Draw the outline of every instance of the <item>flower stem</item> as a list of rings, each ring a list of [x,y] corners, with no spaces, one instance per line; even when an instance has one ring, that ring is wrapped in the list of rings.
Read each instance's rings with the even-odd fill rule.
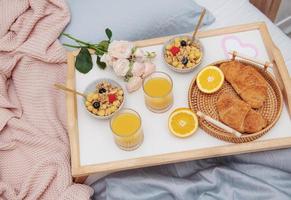
[[[75,48],[81,48],[85,46],[83,46],[72,45],[65,43],[63,43],[64,46]]]
[[[76,38],[75,38],[69,34],[65,33],[63,33],[61,34],[77,42],[78,43],[84,44],[87,45],[91,45],[89,43],[82,41]]]
[[[104,53],[107,53],[107,51],[103,49],[101,49],[94,45],[88,45],[87,47],[91,49],[94,49],[96,52],[97,50]]]
[[[98,47],[98,43],[96,44],[91,44],[80,40],[66,33],[63,33],[61,34],[73,40],[79,44],[80,45],[72,45],[65,43],[62,45],[74,48],[85,48],[92,49],[96,51],[102,52],[103,53],[107,53],[107,50],[102,49]]]

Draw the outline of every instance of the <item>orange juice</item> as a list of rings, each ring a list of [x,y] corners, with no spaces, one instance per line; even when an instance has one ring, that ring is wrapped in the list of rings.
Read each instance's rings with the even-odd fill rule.
[[[125,150],[132,150],[138,147],[142,142],[143,138],[143,134],[141,126],[141,120],[139,116],[135,111],[128,109],[125,110],[117,114],[112,118],[110,123],[112,132],[114,133],[115,137],[115,141],[117,145],[121,148]]]
[[[156,78],[149,79],[145,84],[144,88],[146,93],[151,96],[154,97],[161,97],[165,96],[170,92],[172,87],[170,82],[167,79],[159,77],[154,77]]]
[[[173,102],[172,87],[172,83],[170,78],[166,77],[163,77],[164,73],[162,73],[162,76],[155,76],[151,77],[144,81],[144,87],[143,85],[145,96],[145,102],[148,108],[153,111],[156,112],[163,112],[167,110],[170,108]],[[157,73],[161,73],[162,72],[157,72]]]
[[[117,135],[122,136],[129,136],[136,132],[140,126],[140,122],[139,118],[135,115],[131,113],[121,113],[113,120],[112,125],[112,129]]]

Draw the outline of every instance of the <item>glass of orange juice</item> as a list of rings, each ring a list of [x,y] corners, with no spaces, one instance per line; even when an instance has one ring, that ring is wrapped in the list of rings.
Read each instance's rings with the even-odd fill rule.
[[[114,115],[111,119],[110,124],[111,129],[114,135],[114,138],[116,143],[121,149],[126,150],[133,150],[137,148],[142,144],[144,136],[143,133],[142,126],[142,122],[139,114],[135,111],[131,109],[123,109],[123,110]]]
[[[145,103],[148,109],[152,111],[157,113],[161,113],[166,111],[172,106],[173,102],[173,92],[172,94],[173,83],[171,77],[167,74],[166,73],[157,71],[158,72],[154,72],[147,77],[143,80],[143,86],[145,101]]]

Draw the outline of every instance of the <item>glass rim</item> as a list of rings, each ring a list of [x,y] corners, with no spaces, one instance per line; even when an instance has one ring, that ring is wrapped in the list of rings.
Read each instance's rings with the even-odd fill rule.
[[[110,128],[113,134],[116,136],[123,138],[130,137],[135,134],[136,134],[137,131],[140,130],[141,126],[142,128],[142,121],[141,117],[139,113],[133,109],[129,108],[123,108],[123,109],[116,113],[110,120]],[[115,132],[112,127],[112,123],[113,121],[119,114],[126,113],[126,111],[128,111],[132,112],[138,117],[140,122],[138,128],[133,132],[128,135],[124,136],[121,135]]]
[[[162,98],[167,96],[172,92],[173,88],[173,80],[170,76],[170,75],[165,72],[159,71],[155,71],[151,73],[147,76],[147,77],[143,79],[142,84],[142,86],[144,94],[145,94],[150,97],[153,98]],[[162,96],[154,96],[150,95],[145,91],[144,86],[147,78],[148,79],[151,75],[155,74],[159,74],[158,73],[166,75],[170,80],[171,84],[171,88],[168,93]]]

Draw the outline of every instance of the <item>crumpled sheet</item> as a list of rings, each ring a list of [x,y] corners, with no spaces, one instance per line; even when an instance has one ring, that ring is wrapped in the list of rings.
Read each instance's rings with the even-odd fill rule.
[[[273,151],[209,159],[166,165],[146,168],[126,171],[112,174],[99,180],[91,185],[95,191],[93,199],[120,200],[174,200],[178,199],[185,200],[214,200],[246,200],[244,199],[253,200],[270,199],[287,200],[291,199],[291,149]]]

